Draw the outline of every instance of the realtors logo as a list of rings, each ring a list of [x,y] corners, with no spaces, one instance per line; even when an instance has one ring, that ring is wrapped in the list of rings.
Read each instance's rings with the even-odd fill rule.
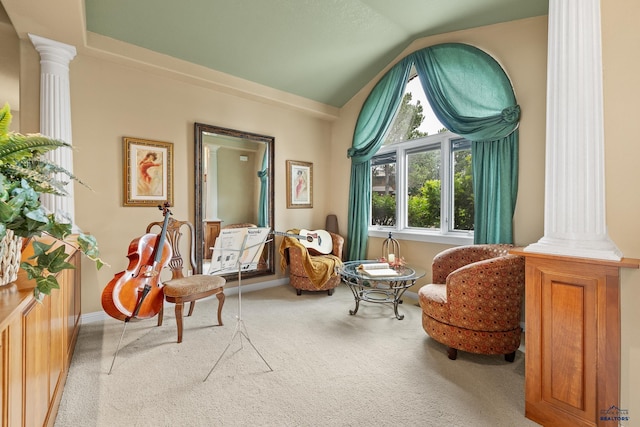
[[[600,421],[629,421],[628,410],[621,409],[614,405],[613,405],[607,409],[600,410]]]

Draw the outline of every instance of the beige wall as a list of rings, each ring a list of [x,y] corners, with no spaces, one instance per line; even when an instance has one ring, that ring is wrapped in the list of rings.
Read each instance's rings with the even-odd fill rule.
[[[255,186],[258,180],[256,174],[260,166],[255,152],[223,148],[218,149],[218,174],[219,178],[218,193],[218,216],[224,221],[222,226],[238,223],[257,223],[257,205],[256,201],[259,197],[259,187]],[[244,156],[248,159],[242,162],[239,156]]]
[[[98,272],[88,263],[83,264],[83,312],[87,313],[100,310],[100,292],[116,273],[127,267],[126,251],[130,241],[144,232],[147,223],[161,218],[157,208],[122,207],[122,136],[132,136],[174,143],[175,195],[173,213],[176,218],[193,218],[193,123],[199,122],[275,136],[276,229],[297,225],[307,228],[321,227],[324,213],[322,208],[327,192],[327,181],[318,178],[315,182],[316,209],[285,212],[284,175],[285,158],[314,162],[317,166],[316,173],[321,177],[328,173],[323,166],[327,164],[329,151],[323,148],[330,135],[330,123],[290,110],[247,100],[184,83],[92,57],[80,55],[71,64],[71,99],[73,123],[74,165],[76,174],[91,184],[94,193],[77,186],[76,221],[83,229],[96,235],[103,257],[112,266]]]
[[[640,258],[640,223],[637,218],[640,211],[640,196],[636,187],[640,179],[640,169],[637,164],[640,157],[640,145],[634,140],[639,110],[636,103],[640,96],[640,85],[638,81],[640,35],[636,19],[640,14],[640,3],[635,0],[621,0],[614,2],[602,1],[603,68],[605,139],[606,210],[609,235],[626,257]],[[637,307],[640,300],[640,270],[623,270],[621,284],[621,335],[622,341],[621,356],[622,360],[621,373],[621,408],[629,410],[630,421],[627,426],[640,426],[640,333],[638,327],[640,323],[640,311]]]
[[[19,62],[19,40],[15,31],[4,9],[0,5],[0,39],[2,42],[0,45],[0,75],[0,102],[2,107],[6,102],[11,106],[13,118],[10,128],[13,131],[20,129],[19,112],[20,107],[19,98],[20,60]]]
[[[104,259],[112,265],[98,272],[88,263],[83,263],[83,313],[100,310],[100,293],[112,276],[127,266],[126,249],[130,241],[139,235],[148,222],[158,220],[159,211],[154,209],[122,207],[122,136],[130,136],[174,142],[175,185],[175,216],[193,218],[193,122],[200,122],[275,136],[275,226],[279,231],[292,227],[322,228],[327,213],[337,213],[342,235],[347,232],[347,205],[350,163],[346,156],[360,107],[377,79],[371,82],[339,112],[339,119],[331,122],[330,117],[287,106],[298,101],[284,94],[270,94],[276,102],[264,101],[258,96],[244,96],[221,86],[197,84],[163,69],[151,71],[120,58],[111,59],[90,49],[79,49],[79,55],[71,64],[71,94],[75,172],[94,188],[94,193],[77,186],[77,222],[85,230],[97,235]],[[422,47],[444,42],[465,42],[483,49],[500,62],[511,79],[522,110],[520,141],[520,184],[515,219],[515,237],[517,245],[526,245],[539,239],[543,232],[546,49],[546,18],[536,18],[420,39],[413,43],[399,58]],[[638,108],[633,108],[640,92],[635,75],[640,61],[635,53],[640,43],[639,34],[632,18],[640,15],[640,5],[634,0],[621,0],[617,2],[603,2],[603,44],[605,99],[607,214],[611,237],[627,257],[640,257],[640,226],[635,218],[640,210],[640,199],[633,189],[640,176],[640,169],[634,163],[640,155],[632,138]],[[637,331],[640,315],[634,304],[640,300],[639,271],[622,271],[622,407],[630,411],[631,425],[640,425],[640,336]],[[38,56],[21,33],[21,131],[35,131],[38,126]],[[284,164],[287,159],[314,162],[314,209],[286,209]],[[446,246],[403,241],[402,252],[409,262],[428,268],[433,255]],[[80,45],[84,42],[67,25],[57,30],[41,24],[44,14],[33,12],[36,32],[56,40]],[[368,251],[372,257],[379,252],[381,240],[373,238]],[[18,8],[27,7],[19,0],[3,0],[3,4]],[[73,7],[71,17],[79,15]],[[246,84],[247,92],[255,85]]]

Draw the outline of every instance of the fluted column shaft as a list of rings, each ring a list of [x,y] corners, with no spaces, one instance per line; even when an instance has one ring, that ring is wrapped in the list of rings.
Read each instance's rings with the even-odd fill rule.
[[[605,210],[604,137],[600,0],[549,0],[549,12],[547,90],[547,107],[544,236],[536,243],[527,247],[527,251],[603,259],[619,260],[622,255],[607,234]]]
[[[76,54],[75,47],[35,35],[29,34],[30,39],[40,55],[41,74],[40,85],[40,134],[72,144],[72,134],[70,100],[69,64]],[[74,193],[72,181],[65,188],[68,194],[65,198],[48,194],[42,195],[42,204],[49,210],[68,219],[75,227]],[[48,159],[69,171],[73,173],[73,151],[65,148],[60,148],[46,154]]]

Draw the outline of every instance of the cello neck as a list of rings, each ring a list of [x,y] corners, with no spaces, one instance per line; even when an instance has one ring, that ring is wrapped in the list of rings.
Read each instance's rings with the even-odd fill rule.
[[[155,254],[154,258],[153,263],[154,268],[161,261],[163,249],[167,231],[169,218],[172,214],[168,208],[170,203],[166,202],[163,206],[158,207],[163,210],[164,220],[161,232],[155,248]]]

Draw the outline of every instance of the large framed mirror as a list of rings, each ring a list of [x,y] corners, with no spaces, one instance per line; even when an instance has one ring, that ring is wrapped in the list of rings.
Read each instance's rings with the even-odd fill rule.
[[[221,229],[250,226],[269,227],[273,230],[274,218],[273,170],[274,158],[274,137],[199,123],[194,124],[194,159],[195,207],[196,263],[201,272],[208,272],[215,241]],[[249,271],[243,271],[243,277],[261,276],[275,273],[275,244],[271,238],[267,243],[256,268]],[[227,274],[229,280],[237,279],[237,274]]]

